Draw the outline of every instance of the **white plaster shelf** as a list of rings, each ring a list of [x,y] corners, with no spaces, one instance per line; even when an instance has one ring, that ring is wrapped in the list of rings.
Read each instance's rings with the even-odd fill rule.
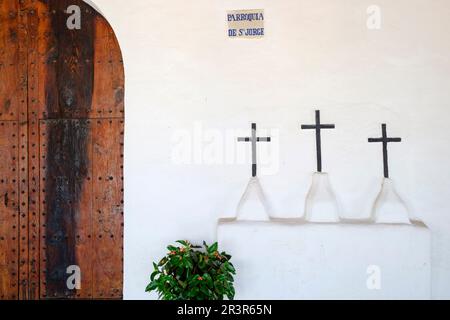
[[[218,225],[217,236],[221,250],[225,250],[233,256],[232,261],[237,270],[236,283],[236,299],[431,299],[431,235],[429,229],[418,221],[411,224],[377,224],[353,220],[342,223],[313,223],[300,219],[273,219],[269,221],[238,221],[234,219],[220,219]],[[374,279],[373,271],[380,272],[380,290],[368,289],[367,282]]]

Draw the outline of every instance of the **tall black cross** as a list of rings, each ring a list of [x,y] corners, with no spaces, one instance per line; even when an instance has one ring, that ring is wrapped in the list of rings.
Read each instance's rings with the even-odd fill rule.
[[[370,138],[368,139],[369,143],[379,143],[379,142],[383,143],[383,158],[384,176],[385,178],[389,178],[388,157],[388,151],[387,149],[388,143],[393,142],[400,142],[403,140],[400,138],[389,138],[387,135],[387,131],[386,124],[382,124],[382,137],[380,138]]]
[[[315,129],[316,131],[316,140],[317,162],[317,172],[322,172],[322,161],[321,140],[321,130],[324,129],[335,129],[335,125],[333,124],[321,124],[320,117],[320,110],[316,110],[315,114],[316,122],[314,125],[302,125],[301,128],[302,130],[311,129]]]
[[[252,136],[250,137],[244,137],[238,138],[239,143],[240,142],[251,142],[252,144],[252,177],[256,177],[257,175],[257,142],[271,142],[271,138],[269,137],[257,137],[256,134],[256,124],[254,123],[253,122],[251,128],[252,132]]]

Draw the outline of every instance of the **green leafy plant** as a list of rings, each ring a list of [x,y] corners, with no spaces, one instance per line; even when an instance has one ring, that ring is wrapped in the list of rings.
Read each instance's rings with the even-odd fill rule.
[[[180,246],[169,245],[167,248],[169,252],[166,256],[157,263],[153,263],[154,270],[150,278],[150,282],[146,288],[146,292],[156,291],[159,295],[159,299],[166,300],[222,300],[226,297],[231,300],[234,300],[235,290],[233,284],[234,281],[235,269],[230,261],[231,256],[224,252],[219,253],[217,242],[209,246],[203,241],[203,247],[192,245],[189,241],[176,241]]]

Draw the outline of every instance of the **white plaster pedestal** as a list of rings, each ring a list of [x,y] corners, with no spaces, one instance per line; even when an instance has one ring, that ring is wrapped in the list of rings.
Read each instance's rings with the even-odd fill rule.
[[[431,299],[431,236],[428,228],[421,224],[403,225],[352,223],[328,224],[319,224],[290,220],[281,220],[266,222],[233,221],[224,219],[218,222],[218,238],[220,250],[225,250],[233,256],[232,261],[238,271],[235,281],[236,299]],[[375,278],[378,269],[380,273],[380,289],[369,289],[367,283]]]

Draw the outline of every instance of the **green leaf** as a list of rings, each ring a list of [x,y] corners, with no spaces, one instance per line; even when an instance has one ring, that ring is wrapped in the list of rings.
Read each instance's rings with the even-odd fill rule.
[[[207,249],[208,253],[211,254],[217,251],[218,247],[218,243],[216,242]]]
[[[167,257],[164,257],[159,263],[158,265],[161,266],[163,266],[167,261],[168,260]]]
[[[213,281],[211,276],[207,273],[206,272],[203,276],[204,279],[208,285],[208,286],[212,287],[213,285]]]
[[[154,271],[151,275],[150,280],[153,281],[154,281],[154,280],[157,274],[158,276],[159,272],[160,271]]]
[[[147,292],[150,292],[154,290],[158,287],[158,284],[157,283],[152,281],[149,285],[148,284],[145,291]]]
[[[235,273],[235,269],[233,265],[232,264],[227,262],[227,270],[233,273],[233,274]]]
[[[187,242],[183,240],[177,240],[176,243],[178,243],[186,247],[188,247],[189,246]]]
[[[227,258],[225,259],[229,260],[233,257],[232,256],[224,252],[223,253],[222,251],[221,256]]]

